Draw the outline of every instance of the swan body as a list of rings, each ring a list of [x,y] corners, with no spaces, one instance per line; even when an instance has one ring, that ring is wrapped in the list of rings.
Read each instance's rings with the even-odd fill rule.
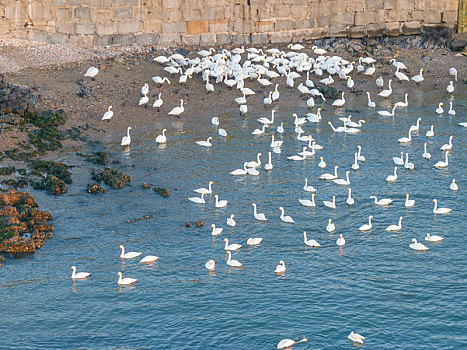
[[[129,252],[125,253],[125,249],[123,245],[120,245],[119,249],[121,249],[121,251],[120,258],[127,259],[135,258],[141,255],[143,253],[139,252]]]
[[[310,122],[315,123],[319,122],[322,118],[321,117],[320,110],[321,112],[322,108],[318,108],[318,110],[316,114],[312,113],[308,113],[306,119]]]
[[[131,278],[123,278],[122,273],[120,272],[118,272],[119,279],[118,280],[118,285],[128,285],[133,284],[137,282],[137,279]]]
[[[273,124],[274,122],[274,115],[276,111],[277,110],[272,110],[271,113],[271,119],[269,119],[265,117],[264,117],[257,119],[260,123],[265,124]]]
[[[398,165],[404,165],[404,159],[403,154],[405,153],[401,152],[401,156],[399,157],[394,157],[392,158],[395,164]]]
[[[141,94],[146,95],[149,93],[149,86],[146,82],[143,87],[141,89]]]
[[[80,272],[76,273],[76,266],[72,266],[71,268],[73,271],[71,277],[73,279],[86,279],[89,275],[90,277],[90,273],[86,272]]]
[[[327,207],[332,209],[336,209],[335,198],[335,196],[333,196],[332,201],[333,202],[329,201],[323,201],[323,204]]]
[[[421,243],[418,243],[416,239],[414,237],[411,241],[412,243],[408,246],[412,249],[420,251],[425,251],[430,249]]]
[[[245,104],[241,104],[239,108],[240,114],[245,115],[248,111],[247,105]]]
[[[365,72],[362,74],[369,75],[373,75],[375,73],[375,69],[376,70],[374,65],[370,66],[372,67],[367,68]]]
[[[415,131],[419,131],[420,124],[421,118],[418,118],[416,124],[417,125],[412,125],[409,130]]]
[[[303,188],[304,191],[311,192],[316,192],[316,190],[313,186],[309,185],[308,186],[308,181],[306,177],[305,179],[305,184]]]
[[[327,173],[320,175],[320,177],[319,178],[323,180],[333,180],[338,178],[337,172],[338,166],[335,166],[335,170],[334,174]]]
[[[322,169],[326,167],[326,164],[323,158],[324,157],[320,157],[320,162],[318,163],[318,167],[322,168]]]
[[[399,106],[395,105],[394,105],[391,112],[385,111],[377,111],[378,114],[382,116],[388,117],[390,116],[394,116],[395,114],[395,109]]]
[[[147,255],[149,256],[145,256],[142,260],[141,258],[140,263],[151,263],[155,262],[160,258],[156,256]]]
[[[449,164],[448,159],[449,154],[447,151],[445,154],[445,161],[440,161],[435,164],[434,163],[434,167],[439,168],[444,168],[448,167]]]
[[[243,104],[247,103],[246,96],[245,98],[245,93],[242,93],[242,96],[238,98],[235,98],[235,102],[237,102],[239,104]]]
[[[457,191],[458,189],[458,184],[457,186],[456,181],[457,180],[453,179],[451,184],[450,185],[450,189],[454,191]]]
[[[170,85],[171,83],[167,77],[161,78],[160,76],[156,76],[151,79],[157,84],[160,85],[164,83],[165,82],[166,82]]]
[[[440,236],[436,235],[430,235],[428,232],[427,235],[425,238],[426,241],[433,242],[438,242],[444,240],[444,238]]]
[[[406,153],[405,161],[404,166],[406,169],[413,170],[414,168],[414,164],[410,162],[408,162],[408,153]]]
[[[435,136],[434,135],[434,125],[431,125],[430,131],[429,129],[426,133],[426,136],[427,138]]]
[[[257,207],[255,203],[252,203],[252,205],[254,209],[254,216],[256,220],[263,221],[267,221],[267,218],[266,218],[264,213],[257,213]]]
[[[161,93],[159,93],[158,98],[154,101],[153,106],[155,108],[160,108],[162,106],[163,102],[163,100],[161,98]]]
[[[427,153],[427,144],[425,141],[424,146],[424,153],[422,155],[423,158],[430,160],[431,159],[431,155],[428,151]]]
[[[306,159],[306,156],[304,155],[295,155],[291,156],[288,156],[287,159],[294,161],[301,161]],[[304,147],[304,149],[305,151],[307,147]]]
[[[381,75],[380,77],[376,79],[376,85],[379,87],[383,87],[384,83],[383,77]]]
[[[144,96],[140,98],[139,103],[139,105],[145,105],[149,100],[148,96],[145,94]]]
[[[183,99],[181,99],[180,106],[178,107],[173,108],[168,114],[178,116],[184,112],[184,108],[183,103],[184,103]]]
[[[158,135],[156,138],[155,142],[161,144],[166,143],[166,139],[167,140],[165,135],[166,129],[163,129],[162,131],[162,135]]]
[[[335,128],[329,120],[328,123],[329,124],[333,131],[334,132],[345,132],[346,126],[345,126],[346,124],[344,123],[344,127],[339,127]]]
[[[450,135],[448,144],[444,144],[440,149],[443,151],[451,151],[452,149],[452,142],[453,136],[451,136]]]
[[[316,248],[322,247],[321,246],[316,240],[312,239],[307,240],[307,235],[305,231],[304,230],[303,236],[304,234],[304,241],[305,245]]]
[[[211,259],[207,263],[206,261],[205,268],[211,271],[215,269],[215,261]]]
[[[266,105],[271,105],[272,103],[272,99],[271,97],[273,93],[273,91],[270,91],[269,93],[269,97],[264,98],[263,103]]]
[[[289,339],[282,339],[277,345],[277,349],[286,349],[290,348],[298,343],[305,342],[309,340],[307,338],[303,338],[302,340],[296,341]],[[317,50],[321,50],[325,52],[324,50],[320,49],[315,49]]]
[[[211,147],[212,145],[213,144],[209,141],[212,140],[212,137],[210,137],[205,141],[196,141],[195,143],[201,146],[206,147]]]
[[[390,96],[392,94],[392,90],[391,85],[392,80],[390,78],[389,83],[389,88],[381,91],[378,95],[379,96],[386,98]]]
[[[227,265],[228,265],[232,267],[236,267],[240,268],[242,265],[239,261],[231,259],[231,252],[229,251],[227,251],[228,256]]]
[[[391,63],[397,68],[404,69],[404,70],[407,69],[406,65],[404,63],[394,60],[396,59],[391,59],[390,62]]]
[[[373,218],[372,214],[371,216],[370,214],[368,221],[369,219],[369,223],[367,224],[362,225],[359,229],[359,231],[368,231],[372,229],[372,225],[371,221]]]
[[[401,81],[409,81],[409,78],[403,73],[398,70],[401,68],[397,67],[397,69],[395,73],[395,76]]]
[[[129,146],[131,142],[131,137],[129,131],[132,130],[132,127],[128,127],[127,130],[127,135],[123,137],[121,142],[121,146]]]
[[[450,81],[449,84],[446,89],[447,93],[452,93],[454,92],[454,88],[453,81]]]
[[[370,92],[366,92],[368,97],[368,107],[375,108],[376,105],[375,102],[371,101]]]
[[[276,84],[275,87],[275,89],[272,95],[272,101],[275,101],[279,99],[280,95],[279,91],[278,90],[278,84]]]
[[[277,274],[281,274],[285,273],[286,269],[284,261],[281,260],[277,266],[276,265],[275,273]]]
[[[93,78],[97,75],[99,71],[98,68],[94,67],[92,67],[88,68],[88,69],[84,75],[85,77],[89,77]]]
[[[307,101],[307,107],[310,108],[314,107],[315,106],[315,102],[313,97],[310,97]]]
[[[365,162],[366,161],[365,157],[361,155],[361,150],[362,148],[359,144],[357,147],[358,151],[357,160],[363,162]]]
[[[211,124],[215,125],[216,126],[220,125],[219,124],[219,118],[217,117],[213,117],[211,120]]]
[[[412,130],[409,129],[408,137],[403,137],[398,139],[398,142],[401,143],[407,143],[411,142],[412,138],[411,137]]]
[[[374,204],[382,206],[387,206],[391,204],[393,202],[392,199],[383,198],[383,199],[378,200],[376,196],[371,196],[368,198],[373,199],[374,199]]]
[[[228,201],[226,200],[220,200],[218,199],[218,195],[215,195],[215,207],[217,208],[221,208],[225,207],[228,203]]]
[[[225,129],[219,128],[218,130],[218,134],[223,137],[227,137],[227,133]]]
[[[456,113],[452,106],[453,106],[452,102],[450,102],[450,108],[448,112],[449,115],[454,116],[456,115]]]
[[[270,146],[270,147],[274,148],[275,147],[280,147],[283,143],[283,141],[275,141],[274,139],[274,135],[272,135]]]
[[[331,219],[329,219],[328,224],[326,227],[326,231],[329,233],[334,232],[335,230],[335,225],[333,224]]]
[[[246,165],[248,167],[256,167],[261,166],[261,162],[260,158],[262,155],[262,153],[258,153],[257,156],[257,160],[255,161],[247,162]]]
[[[355,343],[362,344],[364,344],[365,337],[364,337],[357,333],[354,333],[353,331],[348,335],[348,339]]]
[[[345,103],[344,92],[342,92],[342,96],[341,99],[336,99],[332,104],[332,106],[336,106],[339,107],[344,105]]]
[[[229,173],[234,176],[242,175],[246,175],[247,173],[247,167],[246,169],[247,164],[245,161],[243,169],[237,169]]]
[[[215,224],[212,224],[211,226],[212,230],[211,234],[212,236],[216,236],[221,234],[223,230],[223,228],[217,228]]]
[[[188,200],[194,203],[199,204],[204,204],[205,202],[205,201],[204,197],[205,193],[201,193],[201,197],[189,197]]]
[[[101,120],[110,120],[113,116],[114,112],[112,110],[112,106],[109,106],[108,109],[108,111],[104,113],[104,114]]]
[[[313,192],[312,196],[312,200],[302,199],[298,199],[299,203],[304,206],[309,207],[315,207],[316,205],[314,199],[315,195]]]
[[[436,113],[440,115],[444,113],[444,109],[442,108],[443,104],[444,103],[439,103],[438,107],[435,111]]]
[[[437,205],[437,199],[433,199],[434,205],[433,213],[438,214],[446,214],[451,212],[452,210],[453,209],[447,208],[438,208]]]
[[[406,92],[405,97],[405,101],[403,102],[397,102],[395,105],[395,106],[400,107],[407,107],[408,105],[408,95]]]
[[[404,217],[400,216],[399,221],[397,225],[391,225],[386,228],[386,231],[391,232],[397,231],[401,230],[402,226],[401,227],[402,218]]]
[[[260,245],[262,242],[263,238],[248,238],[247,243],[245,244],[252,246]]]
[[[350,171],[347,171],[346,174],[346,180],[342,179],[334,179],[333,182],[339,185],[343,185],[347,186],[351,184],[350,183],[349,177]]]
[[[282,121],[281,124],[277,127],[276,131],[278,132],[276,133],[282,134],[284,132],[283,123]]]
[[[223,240],[225,243],[224,250],[227,251],[234,251],[239,250],[242,246],[243,245],[237,244],[229,244],[228,238],[224,238]]]
[[[289,216],[284,215],[284,209],[281,207],[279,207],[280,212],[281,210],[281,214],[280,218],[283,222],[290,223],[294,223],[294,220]]]
[[[350,187],[349,189],[348,196],[346,200],[346,203],[349,205],[353,205],[355,202],[353,198],[351,196],[351,191],[352,191]]]
[[[342,246],[344,246],[346,242],[345,239],[344,239],[342,234],[341,233],[338,239],[337,238],[336,244],[341,247]]]
[[[412,77],[411,79],[417,83],[419,83],[423,81],[424,79],[423,74],[422,76],[423,71],[423,67],[422,69],[421,67],[420,72],[418,75]]]
[[[415,200],[410,200],[409,198],[409,194],[406,194],[405,207],[413,207],[415,203]]]
[[[454,76],[455,77],[455,81],[457,81],[457,69],[453,67],[449,69],[449,74]]]
[[[394,174],[392,175],[387,176],[386,178],[386,182],[395,182],[397,179],[398,178],[397,173],[397,167],[395,167],[394,172]]]
[[[232,227],[236,226],[236,221],[234,219],[234,214],[230,214],[232,215],[227,219],[227,225],[231,226]]]

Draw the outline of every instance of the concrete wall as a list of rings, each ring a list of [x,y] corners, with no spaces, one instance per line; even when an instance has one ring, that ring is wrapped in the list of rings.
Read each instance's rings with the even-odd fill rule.
[[[380,36],[384,34],[392,36],[420,33],[422,27],[441,25],[454,28],[458,20],[458,0],[0,0],[0,37],[12,37],[56,43],[75,42],[102,45],[122,44],[126,45],[135,43],[143,45],[156,44],[208,45],[243,44],[260,44],[296,41],[325,37],[339,37],[346,36],[355,38]]]

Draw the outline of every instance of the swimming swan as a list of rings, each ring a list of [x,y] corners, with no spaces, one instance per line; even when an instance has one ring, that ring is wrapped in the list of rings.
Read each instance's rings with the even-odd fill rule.
[[[311,247],[318,248],[322,246],[315,240],[313,239],[309,239],[308,241],[306,231],[303,232],[304,238],[304,244]]]
[[[369,219],[369,223],[367,224],[362,225],[359,229],[359,231],[368,231],[372,229],[372,225],[371,221],[373,217],[374,216],[370,215],[368,221]]]
[[[294,223],[294,221],[290,216],[286,216],[284,215],[284,211],[283,207],[279,207],[280,212],[281,210],[281,214],[280,218],[283,222],[290,223]]]
[[[73,271],[71,277],[73,279],[86,279],[89,275],[90,277],[90,273],[86,272],[80,272],[76,273],[76,266],[72,266],[71,268]]]
[[[129,278],[124,278],[123,279],[121,271],[116,274],[119,276],[118,283],[120,285],[129,285],[137,282],[137,279]]]
[[[135,258],[141,255],[143,253],[139,252],[129,252],[125,253],[125,249],[123,245],[120,245],[119,248],[121,251],[120,258],[127,259]]]

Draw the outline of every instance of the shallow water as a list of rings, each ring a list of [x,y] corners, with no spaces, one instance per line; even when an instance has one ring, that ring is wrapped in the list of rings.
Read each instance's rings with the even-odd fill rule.
[[[294,139],[291,112],[306,113],[304,100],[301,106],[281,101],[275,125],[282,120],[286,130],[282,155],[273,154],[274,169],[269,173],[262,169],[259,176],[231,177],[229,173],[262,152],[265,162],[273,129],[256,138],[249,134],[260,125],[255,119],[270,115],[260,106],[241,118],[236,111],[211,112],[195,118],[180,119],[168,125],[157,121],[151,130],[135,127],[130,151],[124,152],[119,145],[121,135],[106,134],[102,142],[122,163],[116,167],[133,176],[132,186],[100,196],[87,195],[83,189],[90,182],[89,167],[73,153],[90,149],[72,149],[59,159],[73,165],[73,183],[65,196],[55,197],[30,189],[42,209],[50,211],[54,217],[55,237],[34,255],[24,259],[10,259],[0,270],[2,347],[28,349],[72,348],[89,349],[194,349],[273,349],[282,338],[298,339],[305,335],[311,340],[295,348],[331,349],[353,347],[346,337],[352,329],[368,338],[365,347],[372,349],[459,349],[467,345],[465,230],[466,147],[465,128],[458,126],[466,114],[466,87],[459,84],[453,101],[458,117],[437,116],[434,111],[439,101],[450,102],[445,93],[410,89],[409,109],[397,109],[395,118],[377,117],[375,109],[366,108],[366,95],[348,97],[345,108],[324,107],[323,122],[303,125],[325,149],[303,162],[290,162],[286,157],[299,151],[304,144]],[[355,204],[350,208],[345,202],[348,187],[320,181],[319,155],[325,158],[328,173],[338,164],[340,178],[350,168],[357,145],[361,145],[367,161],[349,176]],[[226,208],[216,210],[210,195],[205,205],[193,204],[186,199],[196,195],[191,189],[206,187],[209,180],[214,181],[214,192],[230,202]],[[333,134],[326,121],[338,124],[338,118],[351,112],[355,121],[362,118],[367,122],[359,135]],[[399,169],[397,183],[385,184],[385,177],[393,172],[392,156],[399,156],[401,150],[410,154],[409,159],[416,167],[414,171]],[[222,241],[223,237],[245,246],[232,257],[244,263],[241,270],[227,268]],[[122,261],[119,257],[119,244],[131,251],[160,256],[159,261],[149,267],[138,264],[139,259]],[[448,170],[437,170],[431,166],[443,157],[439,147],[448,141],[449,135],[454,135],[454,146]],[[414,237],[423,244],[427,232],[445,237],[442,243],[430,243],[427,253],[413,252],[408,246]],[[296,199],[312,197],[302,190],[305,176],[317,190],[315,209],[302,207]],[[421,128],[411,143],[401,146],[396,142],[422,116]],[[167,200],[140,186],[144,182],[168,188],[172,195]],[[93,274],[88,280],[72,283],[70,265]],[[119,288],[117,282],[117,271],[139,280],[135,286]],[[226,140],[218,136],[209,119],[220,115],[221,125],[230,134]],[[394,204],[384,209],[371,203],[370,195],[394,199]],[[440,206],[452,208],[452,215],[432,214],[432,198],[437,198]],[[306,248],[303,243],[303,230],[323,245],[320,249]],[[163,127],[167,128],[168,145],[159,148],[153,141]],[[279,220],[279,205],[296,220],[296,225],[285,224]],[[252,202],[270,219],[265,223],[254,220]],[[273,271],[279,260],[284,260],[287,268],[285,276],[276,276]],[[396,222],[403,215],[401,232],[389,233],[383,229]],[[193,143],[213,135],[213,148],[206,149]],[[373,229],[365,234],[357,230],[374,214]],[[215,238],[211,237],[210,223],[224,227],[224,234]],[[259,247],[246,247],[247,237],[264,237]],[[202,219],[205,224],[202,228],[184,228],[184,222]],[[331,200],[334,194],[337,202],[337,210],[325,209],[321,200]],[[210,259],[216,260],[215,273],[209,274],[203,264]],[[414,208],[404,208],[405,192],[416,201]],[[391,103],[402,100],[404,92],[400,87],[390,98]],[[329,217],[336,224],[336,231],[329,235],[325,230]],[[232,212],[238,225],[231,229],[224,223]],[[431,161],[422,159],[424,141],[433,157]],[[340,249],[334,242],[342,233],[348,243]],[[435,124],[435,137],[428,139],[424,136],[431,124]],[[130,223],[125,221],[153,213],[153,218]],[[377,99],[378,109],[390,110],[390,103]],[[461,189],[455,193],[448,188],[455,177]]]

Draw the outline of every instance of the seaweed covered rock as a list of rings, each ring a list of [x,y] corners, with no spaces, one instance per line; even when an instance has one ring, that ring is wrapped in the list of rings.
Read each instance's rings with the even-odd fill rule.
[[[31,144],[35,146],[40,152],[55,151],[61,149],[62,145],[61,141],[64,140],[64,135],[55,127],[45,127],[40,129],[34,130],[28,133],[29,140]]]
[[[71,167],[65,164],[51,161],[37,160],[31,161],[30,167],[34,170],[38,171],[47,175],[52,175],[56,177],[64,182],[68,184],[72,184],[72,180],[71,173],[67,170]]]
[[[65,112],[62,108],[58,110],[48,110],[44,111],[31,115],[27,120],[38,127],[42,128],[44,127],[48,127],[64,125],[66,121],[67,117]]]
[[[86,190],[87,193],[94,194],[104,194],[106,193],[106,189],[101,187],[100,185],[96,184],[88,184]]]
[[[57,195],[66,193],[67,190],[66,183],[57,177],[53,175],[49,175],[45,178],[41,180],[43,181],[33,183],[33,187],[36,189],[47,190],[49,194]]]
[[[126,185],[130,184],[132,180],[131,176],[123,172],[113,169],[109,168],[105,168],[103,172],[92,172],[92,179],[98,182],[104,181],[107,185],[113,188],[118,189],[122,188]]]
[[[168,197],[170,196],[170,191],[165,188],[160,187],[156,187],[155,186],[154,191],[163,197],[167,198]]]
[[[96,164],[104,165],[108,164],[110,156],[107,152],[103,152],[99,151],[88,155],[80,153],[75,153],[79,156],[84,157],[86,161]]]
[[[0,192],[0,252],[13,253],[32,253],[43,245],[46,238],[52,237],[54,227],[46,221],[52,220],[52,216],[47,212],[39,210],[36,203],[29,193],[12,190],[5,192]]]

